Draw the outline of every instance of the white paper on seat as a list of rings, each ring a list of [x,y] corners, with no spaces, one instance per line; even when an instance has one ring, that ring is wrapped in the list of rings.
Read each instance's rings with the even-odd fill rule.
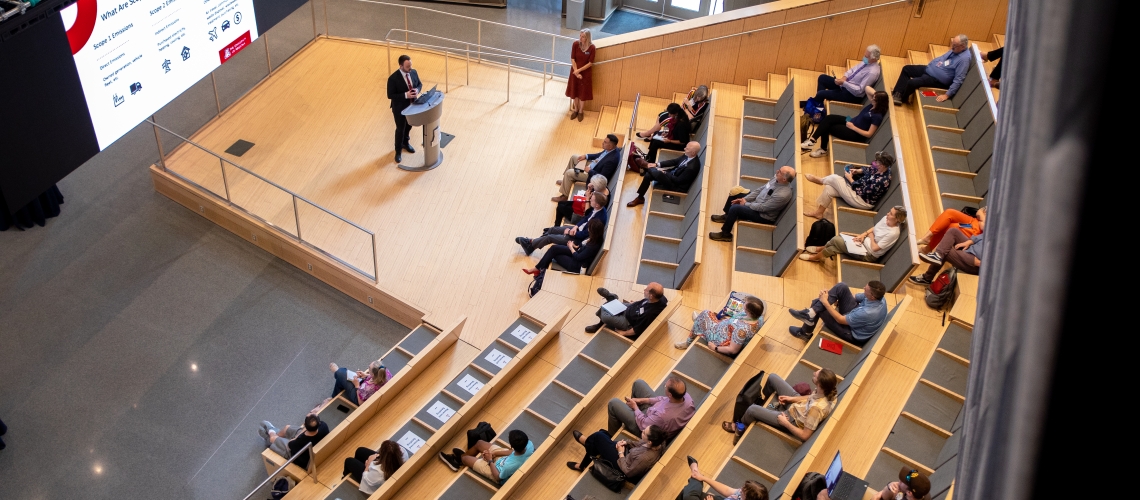
[[[407,431],[402,437],[397,440],[397,444],[398,444],[406,449],[412,454],[416,453],[425,443],[425,441],[410,431]]]
[[[855,255],[867,255],[867,250],[863,245],[855,243],[854,240],[855,236],[847,234],[841,234],[841,236],[844,240],[846,244],[846,252]]]
[[[427,412],[442,423],[446,423],[455,413],[455,410],[454,410],[442,402],[437,400],[433,404]]]
[[[488,361],[500,368],[500,369],[506,366],[512,358],[512,357],[496,349],[492,349],[491,353],[490,353],[484,358]]]
[[[462,388],[474,396],[484,385],[484,384],[469,374],[466,374],[459,382],[458,385]]]
[[[623,313],[628,307],[620,300],[614,300],[609,302],[608,302],[602,306],[608,313],[615,316]]]
[[[518,325],[511,333],[511,334],[525,343],[529,344],[530,341],[536,336],[535,332],[522,325]]]

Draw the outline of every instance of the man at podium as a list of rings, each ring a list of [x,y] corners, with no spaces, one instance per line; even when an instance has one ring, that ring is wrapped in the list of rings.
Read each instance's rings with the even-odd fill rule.
[[[409,141],[410,127],[406,118],[402,113],[418,96],[422,89],[422,85],[417,72],[413,69],[410,57],[406,55],[401,55],[398,60],[400,68],[387,79],[387,95],[391,102],[391,107],[395,123],[395,134],[394,138],[395,160],[398,164],[402,159],[402,150],[412,153],[416,153]]]

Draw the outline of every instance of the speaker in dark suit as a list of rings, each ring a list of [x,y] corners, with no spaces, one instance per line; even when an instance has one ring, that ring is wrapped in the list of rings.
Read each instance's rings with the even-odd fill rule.
[[[387,83],[387,95],[390,100],[396,128],[394,137],[395,161],[401,161],[401,149],[412,153],[416,152],[409,142],[410,127],[402,111],[411,105],[422,89],[422,83],[412,65],[410,57],[406,55],[401,55],[398,60],[401,67],[389,77]]]

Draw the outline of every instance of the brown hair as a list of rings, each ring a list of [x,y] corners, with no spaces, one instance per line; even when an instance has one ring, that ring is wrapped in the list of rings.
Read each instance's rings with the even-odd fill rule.
[[[378,455],[376,462],[379,466],[385,478],[390,478],[404,463],[403,455],[399,445],[395,442],[390,440],[385,440],[381,445],[378,451]]]
[[[822,368],[817,378],[817,385],[821,393],[829,400],[834,400],[837,396],[837,389],[838,379],[835,373],[831,370],[826,368]]]
[[[763,315],[764,309],[763,302],[754,297],[750,297],[745,301],[744,308],[750,318],[758,319]]]
[[[764,485],[752,480],[746,480],[741,489],[741,494],[742,500],[769,500],[769,491]]]
[[[599,207],[605,208],[607,205],[608,199],[605,194],[595,190],[593,194],[593,201],[597,203]]]
[[[592,218],[588,224],[587,228],[589,234],[587,244],[594,245],[601,245],[604,239],[605,226],[599,218]]]
[[[888,102],[888,96],[886,92],[882,91],[876,91],[873,97],[873,106],[871,112],[880,114],[885,116],[887,114],[889,107]]]
[[[385,366],[380,359],[369,364],[369,371],[372,379],[371,383],[378,387],[383,386],[387,381],[387,371]]]

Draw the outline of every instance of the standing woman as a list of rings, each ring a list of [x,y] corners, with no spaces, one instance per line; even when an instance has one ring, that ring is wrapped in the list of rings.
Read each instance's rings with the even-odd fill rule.
[[[583,109],[583,101],[592,101],[592,67],[595,56],[596,50],[592,43],[592,36],[589,29],[581,29],[579,43],[572,45],[571,57],[572,65],[572,70],[569,76],[566,96],[572,99],[571,109],[572,113],[570,118],[582,121],[584,116]]]

